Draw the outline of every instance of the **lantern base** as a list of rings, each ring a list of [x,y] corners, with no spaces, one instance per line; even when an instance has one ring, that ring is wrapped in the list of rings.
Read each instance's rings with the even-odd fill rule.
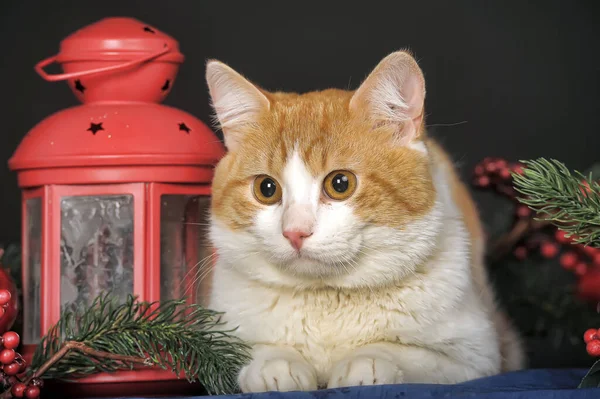
[[[127,382],[123,381],[119,382],[92,382],[88,380],[84,382],[81,381],[72,383],[51,380],[46,381],[43,389],[42,398],[59,398],[69,399],[94,398],[153,397],[194,396],[208,395],[199,383],[189,383],[185,380],[170,379],[162,381],[152,381],[149,375],[143,371],[136,372],[136,380]],[[115,377],[119,378],[120,372],[115,372]],[[160,371],[153,371],[155,376]],[[101,377],[100,374],[94,377]]]
[[[62,398],[67,399],[96,398],[153,397],[194,396],[202,396],[206,394],[201,385],[197,383],[191,384],[184,380],[147,381],[148,377],[140,372],[137,376],[139,380],[144,379],[143,381],[121,382],[106,383],[102,382],[93,383],[91,382],[84,382],[68,383],[52,380],[46,381],[43,390],[42,398]]]
[[[184,378],[178,378],[174,372],[156,368],[131,371],[119,371],[111,373],[100,373],[87,377],[78,379],[72,382],[67,382],[55,380],[49,380],[45,381],[42,397],[52,398],[57,397],[66,398],[92,398],[100,397],[105,398],[131,396],[140,397],[160,397],[178,395],[193,395],[198,396],[207,394],[200,383],[190,383]],[[30,363],[37,345],[23,345],[21,353],[25,360]]]

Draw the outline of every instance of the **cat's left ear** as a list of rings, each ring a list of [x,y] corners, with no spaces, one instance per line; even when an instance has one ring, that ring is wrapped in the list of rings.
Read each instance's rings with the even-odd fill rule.
[[[365,112],[375,125],[391,125],[396,129],[395,136],[400,144],[408,144],[419,137],[422,131],[425,94],[425,82],[423,74],[415,59],[407,51],[397,51],[384,58],[371,73],[357,90],[351,99],[350,108],[352,112]]]
[[[256,122],[261,114],[270,109],[270,102],[261,90],[237,72],[225,64],[215,60],[210,60],[206,68],[206,79],[216,116],[224,135],[225,146],[231,151],[235,150],[242,140],[247,126]]]

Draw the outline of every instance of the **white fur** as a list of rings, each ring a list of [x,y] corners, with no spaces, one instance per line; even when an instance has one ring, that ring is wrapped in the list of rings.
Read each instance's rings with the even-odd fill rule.
[[[298,154],[294,152],[283,173],[283,204],[265,207],[257,215],[251,231],[233,232],[216,218],[212,219],[211,236],[219,256],[215,269],[210,308],[225,312],[224,321],[244,340],[254,345],[254,360],[242,370],[239,380],[243,392],[274,390],[307,390],[315,388],[405,382],[451,383],[499,373],[501,360],[496,335],[489,311],[477,295],[470,276],[469,243],[467,232],[447,186],[448,172],[438,165],[431,170],[437,194],[434,207],[426,216],[400,229],[368,225],[357,217],[350,202],[319,202],[323,176],[311,176]],[[305,240],[300,258],[282,235],[286,212],[296,212],[300,205],[313,216],[313,235]]]
[[[294,151],[283,172],[283,189],[286,194],[283,201],[284,206],[282,218],[282,231],[303,231],[308,233],[312,233],[315,226],[319,201],[320,190],[320,186],[310,174],[303,163],[297,151]]]

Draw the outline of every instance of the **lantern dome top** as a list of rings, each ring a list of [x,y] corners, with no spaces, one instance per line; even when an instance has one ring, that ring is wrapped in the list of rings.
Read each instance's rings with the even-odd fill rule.
[[[127,60],[134,56],[150,55],[168,48],[167,52],[157,58],[163,61],[183,62],[184,57],[179,51],[178,41],[155,28],[133,18],[117,17],[112,17],[104,19],[78,30],[62,40],[59,53],[55,60],[60,63],[85,60]]]
[[[47,81],[66,80],[73,92],[83,104],[57,112],[39,123],[28,132],[9,161],[9,168],[18,171],[20,186],[27,187],[51,184],[89,184],[113,182],[156,182],[209,183],[212,176],[212,166],[225,154],[224,146],[208,126],[187,112],[160,104],[172,88],[180,65],[183,59],[176,41],[156,29],[136,20],[127,18],[107,18],[77,31],[62,41],[59,54],[38,63],[36,70]],[[60,62],[63,74],[48,75],[43,68],[53,62]]]

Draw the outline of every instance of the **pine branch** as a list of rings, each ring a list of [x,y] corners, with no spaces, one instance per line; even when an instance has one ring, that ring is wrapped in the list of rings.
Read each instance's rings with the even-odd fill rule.
[[[152,366],[153,364],[149,358],[141,358],[133,356],[122,356],[107,352],[103,352],[95,350],[80,342],[72,341],[67,341],[62,344],[61,348],[48,359],[38,368],[25,379],[21,381],[14,377],[15,379],[11,385],[18,381],[28,386],[35,378],[41,378],[47,371],[49,369],[63,358],[71,351],[78,351],[85,354],[91,355],[97,358],[114,360],[122,362],[125,364],[141,364],[147,366]],[[9,399],[13,397],[11,390],[7,390],[0,395],[0,399]]]
[[[555,160],[547,160],[543,158],[524,162],[525,166],[523,174],[513,174],[515,189],[524,196],[518,200],[538,213],[537,220],[549,222],[573,237],[575,243],[597,247],[600,247],[600,185],[592,179],[592,175],[587,177],[578,172],[571,173],[565,165]]]
[[[227,332],[220,329],[219,313],[194,305],[186,305],[184,300],[175,300],[152,303],[138,302],[131,295],[124,304],[118,304],[107,294],[97,298],[89,308],[65,312],[57,324],[53,326],[37,348],[32,363],[32,368],[34,372],[60,353],[62,357],[47,369],[42,378],[72,379],[100,372],[112,372],[125,369],[131,370],[139,362],[171,370],[179,376],[182,372],[189,382],[199,381],[210,394],[227,394],[237,391],[236,374],[249,359],[246,345]],[[76,346],[69,351],[64,349],[69,342]]]

